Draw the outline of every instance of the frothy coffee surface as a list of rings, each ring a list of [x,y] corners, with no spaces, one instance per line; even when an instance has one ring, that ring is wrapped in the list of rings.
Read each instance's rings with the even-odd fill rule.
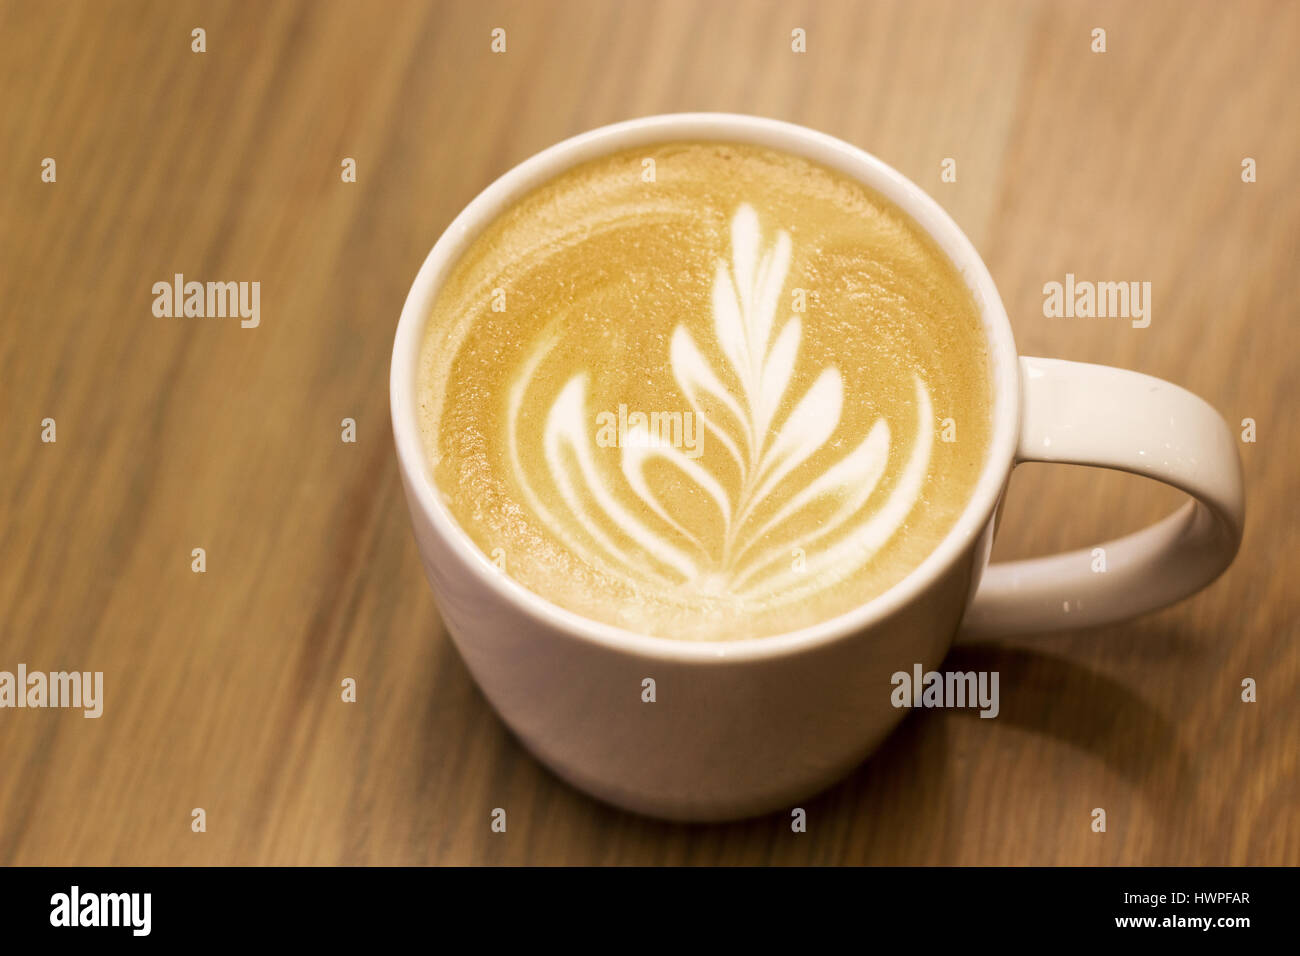
[[[489,226],[456,263],[436,300],[421,353],[417,399],[431,474],[452,515],[500,571],[562,608],[640,633],[694,640],[757,637],[804,627],[852,609],[897,583],[936,547],[966,505],[985,459],[991,431],[989,359],[976,306],[957,271],[924,233],[882,197],[838,173],[792,155],[739,144],[688,142],[635,149],[579,165],[523,198]]]

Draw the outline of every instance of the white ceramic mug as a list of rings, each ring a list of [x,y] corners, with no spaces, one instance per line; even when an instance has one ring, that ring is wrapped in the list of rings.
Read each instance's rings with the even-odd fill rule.
[[[809,129],[773,120],[730,114],[678,114],[631,120],[579,135],[533,156],[491,184],[453,221],[427,257],[407,297],[396,334],[391,370],[391,411],[399,463],[420,554],[447,629],[483,693],[527,748],[564,779],[610,803],[649,815],[688,820],[732,819],[788,806],[840,779],[871,752],[907,712],[891,705],[892,673],[938,666],[958,632],[991,635],[1058,630],[1113,622],[1170,604],[1208,584],[1229,565],[1239,546],[1245,516],[1241,469],[1233,434],[1213,407],[1180,387],[1137,373],[1097,365],[1017,356],[1008,319],[989,272],[971,243],[938,204],[905,177],[859,148]],[[939,546],[899,584],[848,613],[792,633],[732,642],[692,642],[645,636],[578,616],[527,590],[497,569],[454,521],[433,483],[416,421],[415,370],[426,320],[446,273],[479,231],[522,196],[575,164],[618,150],[671,140],[721,140],[761,145],[812,159],[859,181],[890,199],[934,238],[964,277],[979,307],[987,336],[994,385],[992,438],[983,472],[963,513]],[[1106,572],[1094,574],[1092,549],[987,567],[999,504],[1013,467],[1023,461],[1064,462],[1112,468],[1152,477],[1179,488],[1193,498],[1181,510],[1147,529],[1105,544]],[[642,702],[643,679],[655,679],[656,702]]]

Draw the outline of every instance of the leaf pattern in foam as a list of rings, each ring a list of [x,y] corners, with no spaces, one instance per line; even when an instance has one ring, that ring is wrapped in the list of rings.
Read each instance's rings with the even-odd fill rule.
[[[692,558],[645,524],[635,513],[623,507],[601,478],[590,444],[586,423],[586,375],[581,373],[571,378],[553,404],[544,429],[543,444],[549,471],[561,497],[581,529],[604,550],[607,559],[620,566],[645,567],[640,556],[619,544],[610,532],[620,531],[640,546],[643,554],[689,578],[698,572],[698,566]],[[597,506],[605,518],[613,519],[613,528],[592,513],[589,503]],[[572,550],[587,551],[570,534],[565,537]],[[588,496],[579,493],[579,484],[586,488]]]
[[[564,522],[545,506],[518,454],[518,412],[547,345],[528,362],[511,392],[510,432],[512,466],[531,506],[571,549],[606,566],[662,582],[708,579],[714,587],[721,581],[735,596],[778,604],[845,578],[864,563],[897,531],[921,494],[933,440],[929,392],[916,377],[917,436],[892,488],[870,513],[865,509],[887,471],[892,435],[884,419],[877,420],[855,448],[798,487],[783,484],[828,443],[841,424],[845,384],[837,367],[826,366],[775,429],[794,380],[802,337],[802,321],[791,315],[772,338],[793,252],[790,235],[781,229],[765,250],[757,211],[742,203],[730,222],[731,257],[717,261],[711,296],[713,332],[740,395],[727,382],[728,370],[716,368],[683,324],[674,329],[668,355],[674,378],[701,425],[730,454],[740,477],[735,497],[704,464],[636,429],[622,449],[618,470],[625,489],[649,511],[644,517],[623,505],[596,463],[589,443],[586,374],[573,375],[554,401],[543,434],[550,483],[572,521]],[[646,467],[654,460],[673,468],[718,509],[725,540],[720,555],[650,484]],[[790,569],[791,550],[824,543],[800,573]],[[794,530],[801,513],[830,502],[833,508],[798,534]],[[776,509],[762,519],[756,517],[765,503]]]
[[[670,345],[670,363],[679,386],[698,418],[725,447],[742,471],[746,466],[752,439],[748,432],[748,417],[713,370],[684,326],[678,326],[673,334]],[[724,422],[718,419],[702,400],[705,395],[729,411],[740,430],[745,449],[743,453]]]
[[[742,526],[750,511],[761,503],[792,471],[805,462],[827,442],[838,426],[842,410],[843,394],[842,380],[838,369],[828,368],[822,372],[790,414],[782,427],[775,432],[770,447],[765,449],[754,477],[755,486],[743,502],[736,523]]]
[[[749,351],[744,320],[744,308],[732,278],[723,262],[719,261],[712,290],[712,305],[714,320],[714,331],[719,347],[730,364],[735,376],[740,383],[742,394],[747,398],[751,391],[750,378]]]
[[[883,420],[878,420],[866,438],[851,452],[782,505],[777,512],[747,536],[747,545],[735,555],[738,564],[754,564],[754,572],[763,566],[763,561],[745,562],[750,552],[761,544],[766,536],[808,507],[828,496],[840,499],[841,503],[834,513],[817,527],[800,539],[800,547],[805,548],[835,531],[863,505],[874,491],[884,473],[887,462],[890,437],[889,428]],[[785,549],[781,547],[773,559],[786,560]],[[747,574],[739,579],[741,583],[749,578]]]
[[[752,330],[749,340],[752,366],[756,377],[767,352],[776,315],[779,308],[781,295],[790,266],[792,251],[790,236],[784,231],[780,231],[772,247],[764,256],[762,266],[756,279],[748,317],[749,326]]]
[[[783,328],[762,366],[761,385],[755,411],[755,429],[758,434],[766,436],[782,400],[793,378],[801,335],[801,324],[799,318],[791,318]],[[759,447],[758,452],[762,453],[763,449]]]
[[[760,227],[756,211],[749,204],[741,204],[733,218],[731,226],[732,250],[732,268],[735,284],[734,290],[738,295],[739,312],[748,315],[751,311],[760,239]],[[725,262],[719,261],[720,267],[725,270]]]
[[[732,508],[730,497],[722,486],[708,471],[677,448],[656,443],[647,429],[638,427],[629,432],[632,442],[622,450],[622,471],[630,487],[655,514],[689,540],[705,555],[709,555],[710,547],[668,511],[650,487],[645,475],[645,466],[654,459],[660,459],[675,467],[688,479],[696,484],[709,499],[716,503],[724,530],[728,529]]]
[[[900,528],[920,496],[928,469],[933,440],[933,412],[928,391],[919,376],[914,376],[918,431],[911,451],[893,488],[881,503],[851,528],[851,532],[810,556],[802,571],[791,570],[788,552],[771,553],[766,560],[750,561],[731,579],[735,591],[747,599],[767,598],[773,605],[796,600],[809,590],[811,581],[818,587],[825,587],[843,580],[873,556]],[[843,527],[852,515],[854,501],[850,500],[829,522],[799,540],[798,547],[804,547]],[[760,571],[771,568],[779,560],[784,570],[762,579]],[[866,502],[871,492],[865,492],[857,503],[859,507]],[[875,449],[870,454],[877,457],[881,450]]]

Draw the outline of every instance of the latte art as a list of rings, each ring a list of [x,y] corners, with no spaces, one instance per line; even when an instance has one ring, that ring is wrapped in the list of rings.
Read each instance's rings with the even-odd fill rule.
[[[848,610],[896,583],[934,548],[963,508],[983,463],[989,432],[989,382],[978,314],[959,276],[911,221],[868,190],[806,160],[753,147],[695,142],[610,156],[572,170],[527,197],[490,226],[454,267],[436,301],[425,342],[419,379],[422,425],[434,480],[456,520],[503,572],[562,607],[639,632],[688,639],[740,638],[793,629]],[[645,156],[655,159],[656,182],[639,178]]]
[[[683,323],[675,327],[670,338],[669,366],[682,395],[724,452],[739,481],[730,483],[679,449],[651,439],[644,425],[622,451],[616,475],[598,466],[588,420],[588,372],[574,373],[551,402],[542,432],[542,454],[524,458],[519,420],[538,385],[534,379],[551,342],[540,343],[512,386],[508,406],[508,446],[513,479],[547,529],[576,554],[632,588],[646,581],[667,589],[687,588],[743,602],[760,601],[770,608],[799,596],[813,574],[822,588],[854,573],[895,533],[918,499],[930,457],[932,431],[930,394],[919,376],[914,376],[917,410],[916,437],[899,481],[877,511],[868,514],[863,507],[884,474],[890,451],[890,428],[878,418],[857,446],[804,483],[785,480],[825,446],[839,426],[844,402],[843,380],[836,366],[825,367],[794,404],[779,429],[773,425],[794,384],[802,325],[799,316],[790,316],[778,330],[776,320],[791,260],[791,237],[783,230],[764,248],[755,210],[742,204],[731,223],[731,262],[718,261],[711,298],[712,332],[727,368],[715,369]],[[722,535],[709,538],[688,526],[674,496],[661,497],[652,486],[651,463],[674,469],[715,507]],[[810,527],[798,518],[823,498],[835,502],[830,517]],[[642,507],[623,507],[615,484],[620,477]],[[801,568],[789,559],[800,552],[807,558]],[[654,525],[640,516],[648,511],[662,521]],[[559,498],[563,507],[547,507],[547,499]],[[738,383],[736,396],[724,380]]]

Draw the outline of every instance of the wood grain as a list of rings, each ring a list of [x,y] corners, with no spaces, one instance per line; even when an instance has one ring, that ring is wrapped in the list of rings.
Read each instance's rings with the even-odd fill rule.
[[[1300,137],[1297,3],[669,2],[6,3],[0,7],[0,442],[0,669],[103,670],[104,717],[51,710],[0,710],[0,864],[797,863],[1300,863],[1300,624],[1296,447]],[[1022,352],[1120,365],[1174,380],[1207,398],[1231,421],[1257,420],[1258,443],[1242,445],[1250,513],[1242,554],[1224,578],[1182,605],[1122,626],[960,648],[951,664],[1001,672],[1002,717],[991,721],[956,712],[914,714],[852,778],[808,803],[809,832],[793,835],[784,816],[711,827],[669,825],[620,814],[564,786],[521,750],[479,694],[443,631],[408,529],[388,428],[387,371],[393,331],[407,287],[437,234],[482,186],[538,149],[605,121],[696,108],[750,112],[802,122],[870,149],[932,192],[973,238],[1001,288]],[[1133,477],[1034,465],[1015,474],[996,555],[1010,558],[1082,545],[1158,518],[1178,497]],[[261,282],[261,326],[153,317],[151,285],[174,275]],[[1153,324],[1042,318],[1042,284],[1065,275],[1153,283]],[[492,808],[508,808],[508,833],[489,831]],[[490,53],[489,31],[507,28],[507,53]],[[1259,703],[1240,702],[1242,678],[1258,680]],[[1090,831],[1091,808],[1107,808],[1108,833]],[[358,703],[340,702],[342,678],[357,679]],[[957,183],[939,181],[942,158],[957,159]],[[790,52],[792,28],[807,30],[808,53]],[[1090,52],[1092,28],[1107,29],[1107,53]],[[340,182],[342,158],[356,158],[358,182]],[[357,420],[358,442],[340,442],[342,418]],[[1258,183],[1241,182],[1245,156],[1258,160]],[[207,53],[191,52],[192,28],[207,30]],[[57,183],[41,182],[42,158],[57,160]],[[206,548],[207,572],[190,571],[194,547]],[[40,441],[45,417],[57,420],[57,443]],[[190,831],[194,807],[206,809],[207,832]]]

